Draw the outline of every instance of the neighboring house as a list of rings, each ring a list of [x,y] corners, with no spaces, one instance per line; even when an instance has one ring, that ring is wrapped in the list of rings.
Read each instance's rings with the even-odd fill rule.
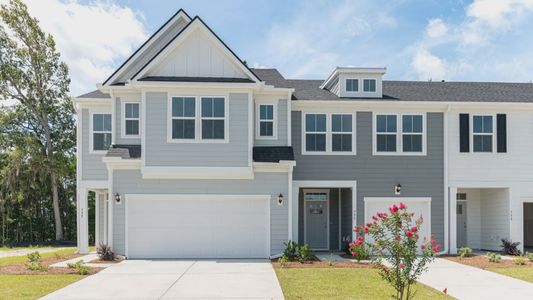
[[[353,227],[368,222],[377,211],[387,211],[391,203],[404,202],[415,213],[424,217],[422,236],[432,236],[444,246],[444,252],[455,252],[459,246],[497,250],[500,237],[533,245],[533,210],[527,202],[533,202],[533,179],[531,175],[533,140],[533,84],[384,81],[385,68],[336,68],[326,80],[287,80],[275,69],[249,69],[199,17],[191,18],[181,9],[94,91],[75,98],[78,119],[78,246],[80,252],[88,252],[88,192],[96,194],[96,243],[107,243],[119,254],[132,258],[264,258],[280,256],[288,239],[307,244],[314,250],[338,250],[354,238]]]

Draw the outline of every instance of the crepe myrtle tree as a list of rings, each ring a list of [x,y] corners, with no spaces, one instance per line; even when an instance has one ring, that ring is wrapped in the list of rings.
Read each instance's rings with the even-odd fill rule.
[[[358,226],[353,230],[358,234],[365,237],[365,242],[369,250],[372,255],[372,259],[378,268],[380,276],[392,286],[396,293],[393,298],[400,300],[407,299],[413,299],[415,293],[412,288],[419,276],[427,269],[427,265],[434,260],[436,253],[440,250],[440,245],[436,244],[434,239],[425,237],[421,241],[419,233],[423,220],[422,216],[414,220],[414,213],[408,212],[407,207],[403,202],[398,205],[396,203],[389,208],[389,214],[380,212],[372,217],[372,222],[368,223],[364,226]]]

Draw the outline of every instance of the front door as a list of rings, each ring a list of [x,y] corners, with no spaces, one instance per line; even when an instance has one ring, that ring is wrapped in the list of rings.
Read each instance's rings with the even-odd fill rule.
[[[329,249],[328,236],[328,212],[329,190],[306,190],[304,194],[305,210],[305,217],[304,221],[305,225],[305,243],[308,244],[311,249],[320,250],[325,250]]]
[[[467,228],[466,207],[467,207],[465,202],[457,202],[457,246],[458,248],[462,247],[466,247],[466,232]]]

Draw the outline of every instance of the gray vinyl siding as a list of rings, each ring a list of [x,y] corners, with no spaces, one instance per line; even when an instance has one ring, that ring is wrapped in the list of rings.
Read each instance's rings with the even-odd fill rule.
[[[82,143],[81,147],[82,163],[82,180],[107,180],[107,169],[105,165],[102,161],[103,154],[93,154],[89,153],[90,127],[89,129],[90,114],[88,109],[82,109]]]
[[[114,81],[117,82],[124,82],[131,78],[142,67],[158,52],[178,33],[185,27],[187,23],[183,20],[179,22],[171,26],[160,36],[158,40],[154,41],[150,46],[145,49],[143,54],[135,59],[127,68],[123,69],[123,74]]]
[[[372,156],[372,112],[357,112],[356,117],[357,126],[356,130],[357,156],[315,155],[301,155],[301,125],[301,112],[292,112],[292,131],[294,152],[297,163],[293,175],[294,180],[357,180],[357,224],[364,224],[364,197],[421,197],[431,197],[431,225],[432,233],[441,244],[444,242],[444,208],[443,117],[443,113],[427,113],[427,156]],[[403,186],[401,196],[394,196],[393,187],[399,183]],[[342,212],[349,211],[346,206],[349,202],[343,201]],[[343,236],[352,232],[344,228],[345,224],[343,224]]]
[[[287,111],[288,107],[287,104],[287,100],[279,100],[277,108],[277,139],[259,139],[255,138],[254,145],[257,146],[284,146],[288,145],[287,132],[288,118]],[[254,137],[257,137],[256,133],[257,133],[258,120],[255,118],[254,127]],[[257,118],[258,115],[256,110],[254,116]],[[254,107],[257,111],[257,106]]]
[[[347,242],[352,241],[352,232],[354,228],[352,225],[352,189],[342,189],[341,192],[341,246],[341,250],[343,250]]]
[[[115,144],[137,144],[137,145],[141,144],[141,139],[139,138],[122,138],[122,129],[124,122],[122,118],[122,104],[121,99],[117,97],[115,100],[115,128],[114,132],[116,136],[115,137]],[[139,103],[139,109],[140,117],[142,116],[141,105],[140,101]],[[139,127],[139,132],[141,131],[141,127]],[[135,101],[130,101],[133,102]]]
[[[167,135],[168,113],[167,115],[168,93],[147,92],[146,97],[146,105],[145,136],[146,140],[144,153],[147,166],[174,166],[197,167],[241,167],[248,166],[248,105],[252,105],[248,102],[248,95],[243,93],[229,93],[229,114],[228,118],[229,124],[229,143],[167,143]]]
[[[183,180],[161,179],[157,180],[143,179],[139,170],[115,170],[113,174],[113,193],[118,193],[122,195],[129,194],[238,194],[261,195],[269,194],[272,196],[271,201],[270,220],[271,218],[271,255],[280,254],[284,248],[283,243],[287,241],[288,237],[288,206],[286,203],[281,206],[277,206],[277,197],[280,193],[284,195],[288,195],[288,173],[255,173],[255,180]],[[113,225],[114,248],[119,254],[124,254],[125,250],[125,203],[114,204],[113,217],[114,227]]]

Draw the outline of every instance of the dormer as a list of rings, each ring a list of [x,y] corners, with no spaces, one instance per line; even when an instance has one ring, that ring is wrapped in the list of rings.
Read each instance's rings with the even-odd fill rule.
[[[337,67],[332,73],[324,82],[320,87],[333,93],[342,98],[382,98],[382,78],[386,71],[386,68],[374,68],[352,67]]]

